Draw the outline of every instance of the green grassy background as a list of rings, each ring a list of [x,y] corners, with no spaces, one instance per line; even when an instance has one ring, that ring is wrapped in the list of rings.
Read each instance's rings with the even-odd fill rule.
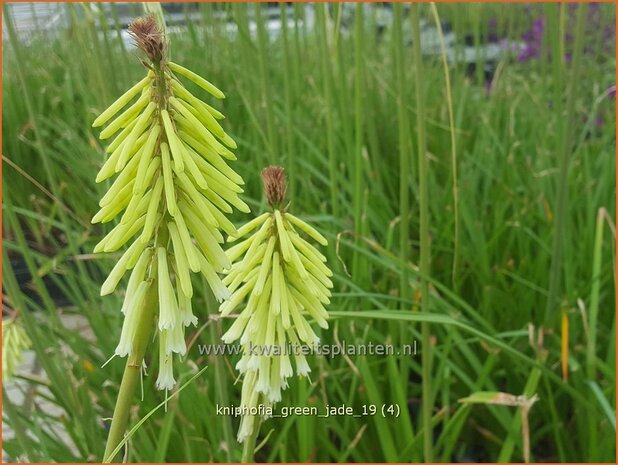
[[[431,267],[429,313],[419,313],[419,235],[418,111],[409,8],[394,7],[394,25],[377,34],[378,8],[368,5],[342,10],[337,6],[316,6],[314,27],[300,20],[312,13],[304,4],[281,9],[281,15],[298,20],[273,41],[266,32],[265,11],[252,4],[202,4],[188,27],[170,32],[172,58],[215,83],[228,96],[218,107],[226,116],[224,127],[238,142],[236,169],[246,181],[245,198],[255,213],[233,217],[239,225],[265,209],[258,172],[269,163],[285,166],[290,182],[291,211],[310,220],[329,238],[328,257],[335,274],[332,328],[320,333],[324,342],[409,344],[421,340],[420,322],[429,323],[431,356],[432,449],[435,461],[521,461],[523,450],[518,411],[513,407],[463,404],[457,400],[481,390],[540,396],[530,413],[530,444],[534,461],[615,461],[615,101],[606,91],[615,81],[614,44],[607,48],[601,29],[586,22],[577,30],[571,8],[556,5],[438,4],[439,17],[474,46],[480,63],[492,20],[500,36],[519,39],[537,16],[545,16],[543,51],[557,57],[581,44],[585,53],[566,61],[550,60],[547,55],[520,64],[516,55],[501,61],[488,91],[481,68],[470,73],[464,65],[450,65],[450,102],[441,57],[422,56],[421,92],[429,163],[427,176]],[[3,397],[3,419],[16,434],[2,443],[7,455],[35,461],[100,461],[124,362],[118,359],[101,368],[114,349],[120,333],[122,292],[101,299],[99,288],[117,256],[91,256],[92,248],[109,228],[89,222],[106,187],[93,182],[105,153],[90,125],[96,115],[145,73],[135,53],[122,44],[117,23],[104,21],[102,34],[93,25],[105,17],[87,4],[69,6],[70,22],[55,39],[34,36],[29,46],[13,39],[10,22],[4,21],[3,76],[3,317],[17,315],[31,337],[42,376],[16,375],[26,381],[28,401],[23,407]],[[268,436],[255,458],[265,461],[418,461],[423,459],[421,357],[311,357],[312,378],[291,383],[281,406],[398,405],[400,417],[320,418],[301,416],[266,421],[258,442]],[[234,438],[238,420],[215,416],[215,404],[239,404],[240,384],[235,384],[234,359],[201,357],[195,345],[181,365],[181,383],[208,363],[208,369],[139,428],[129,443],[130,461],[238,461],[242,450]],[[207,305],[204,282],[195,275],[195,310],[202,326],[189,335],[197,343],[217,342],[227,322],[208,319],[217,309]],[[133,424],[164,399],[150,376],[144,379],[144,398],[132,412]],[[569,318],[568,381],[561,380],[561,314]],[[62,315],[83,315],[92,335],[66,328]],[[615,24],[615,5],[600,5],[602,26]],[[542,349],[532,347],[528,333],[544,326]],[[429,5],[420,6],[422,20],[434,24]],[[57,405],[59,413],[50,413],[39,406],[43,401]],[[229,33],[222,15],[237,26],[237,34]],[[449,125],[449,102],[453,112],[455,131]],[[463,40],[454,49],[463,54]]]

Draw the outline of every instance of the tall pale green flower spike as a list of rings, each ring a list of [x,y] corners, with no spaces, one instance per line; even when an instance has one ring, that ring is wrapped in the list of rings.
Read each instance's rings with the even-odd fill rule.
[[[115,226],[95,248],[95,252],[113,252],[130,243],[102,286],[101,295],[111,294],[127,271],[131,270],[122,311],[125,317],[116,355],[131,357],[144,343],[140,325],[154,323],[153,317],[144,323],[145,304],[149,291],[155,304],[159,346],[159,371],[156,387],[168,390],[174,387],[172,355],[186,353],[184,328],[198,322],[191,309],[192,290],[191,273],[202,273],[219,302],[229,297],[229,292],[217,274],[230,267],[231,263],[221,247],[223,237],[220,230],[233,236],[237,230],[226,217],[234,208],[249,213],[249,208],[239,197],[244,183],[241,177],[229,167],[226,160],[236,160],[231,150],[237,146],[218,122],[224,116],[188,91],[178,78],[188,79],[219,100],[225,95],[208,81],[180,65],[167,61],[165,36],[153,17],[135,20],[129,28],[131,35],[148,59],[146,76],[120,97],[94,121],[93,127],[106,126],[100,133],[100,139],[112,139],[106,150],[109,155],[99,172],[95,181],[100,182],[118,175],[100,202],[101,209],[91,221],[105,223],[119,218]]]
[[[223,281],[232,293],[231,297],[219,307],[222,316],[230,315],[246,300],[244,308],[222,338],[227,344],[240,339],[244,355],[235,367],[244,375],[241,406],[247,412],[261,404],[270,405],[281,400],[281,391],[286,388],[294,371],[290,359],[290,351],[295,359],[296,373],[300,376],[308,375],[310,368],[304,356],[298,348],[300,344],[315,345],[320,341],[307,319],[313,319],[321,328],[328,328],[328,314],[324,306],[329,303],[332,273],[325,263],[326,259],[305,237],[325,246],[328,241],[310,225],[291,214],[284,205],[286,184],[283,168],[272,166],[261,171],[265,192],[272,211],[265,213],[238,229],[238,233],[227,241],[233,241],[252,233],[249,237],[227,250],[226,255],[234,263]],[[246,414],[242,419],[238,435],[238,442],[244,442],[258,427],[255,416]]]

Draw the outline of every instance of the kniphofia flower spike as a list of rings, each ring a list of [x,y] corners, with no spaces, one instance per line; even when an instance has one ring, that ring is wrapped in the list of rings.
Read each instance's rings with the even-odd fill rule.
[[[270,405],[281,400],[281,391],[288,386],[288,380],[294,373],[290,355],[295,359],[296,373],[300,376],[307,376],[311,370],[301,350],[290,350],[291,346],[308,345],[313,346],[320,341],[307,319],[314,320],[321,328],[328,328],[326,305],[330,302],[331,272],[326,263],[326,258],[312,245],[311,240],[327,246],[327,240],[310,225],[288,212],[284,205],[286,186],[283,168],[273,166],[263,170],[262,177],[267,198],[272,209],[239,228],[237,234],[227,241],[232,241],[249,236],[226,251],[227,256],[234,263],[223,281],[232,293],[231,297],[219,307],[222,316],[230,315],[246,301],[237,318],[222,338],[227,343],[239,340],[244,349],[243,356],[235,367],[244,375],[242,391],[241,408],[247,412],[261,404]],[[252,415],[244,415],[238,434],[238,441],[243,442],[256,428],[256,418]],[[260,350],[250,350],[251,346]]]
[[[105,151],[109,154],[95,181],[100,182],[118,175],[100,202],[101,209],[91,221],[106,223],[118,218],[116,225],[95,248],[95,252],[114,252],[129,244],[102,286],[101,295],[112,293],[127,271],[131,270],[122,311],[125,317],[120,341],[114,353],[119,356],[131,355],[136,343],[135,337],[148,291],[155,292],[158,301],[157,324],[160,359],[159,374],[156,384],[159,389],[171,389],[174,385],[172,354],[185,354],[184,328],[197,322],[190,305],[193,292],[191,273],[202,273],[219,302],[228,298],[229,292],[217,274],[231,267],[231,262],[222,249],[223,237],[221,231],[234,236],[236,229],[226,216],[235,209],[249,213],[249,208],[239,197],[244,181],[226,162],[237,159],[231,151],[237,145],[218,122],[224,115],[188,91],[179,78],[187,79],[220,100],[225,95],[208,81],[180,65],[166,61],[166,41],[154,17],[134,21],[129,29],[138,46],[148,57],[146,76],[120,97],[94,121],[93,127],[106,126],[99,135],[102,140],[112,139]]]

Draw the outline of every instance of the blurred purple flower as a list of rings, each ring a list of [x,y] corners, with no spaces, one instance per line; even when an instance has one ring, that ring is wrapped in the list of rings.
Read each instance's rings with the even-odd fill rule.
[[[520,53],[519,58],[519,62],[524,62],[534,58],[539,58],[542,48],[543,30],[544,32],[545,21],[543,17],[541,17],[534,20],[531,29],[525,32],[522,37],[525,43],[524,47]]]
[[[584,45],[584,52],[588,54],[592,54],[598,51],[596,40],[594,34],[600,39],[600,45],[604,51],[613,54],[615,49],[615,21],[608,22],[603,16],[604,12],[599,3],[589,3],[588,7],[586,27],[587,34],[590,44]],[[527,11],[532,20],[531,28],[522,34],[522,38],[524,45],[519,56],[519,61],[524,62],[534,59],[540,58],[542,53],[547,54],[544,56],[550,57],[550,52],[549,48],[543,49],[543,38],[545,26],[545,20],[544,16],[538,16],[540,11],[530,7]],[[572,46],[574,39],[573,29],[576,18],[577,3],[568,3],[568,11],[567,24],[564,40],[565,44]],[[572,59],[572,52],[565,52],[564,60],[568,62]]]

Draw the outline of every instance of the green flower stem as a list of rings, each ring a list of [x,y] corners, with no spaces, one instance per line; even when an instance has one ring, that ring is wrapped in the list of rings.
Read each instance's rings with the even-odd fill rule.
[[[246,439],[243,445],[242,457],[241,458],[241,463],[254,463],[255,461],[254,457],[256,440],[259,433],[260,428],[261,424],[261,419],[258,418],[254,426],[254,429],[250,437]]]
[[[228,374],[226,373],[225,360],[221,357],[215,356],[208,364],[214,367],[217,388],[215,392],[217,404],[226,406],[230,404],[229,397]],[[231,420],[231,417],[225,416],[220,420],[225,442],[226,462],[232,462],[232,449],[235,444]],[[207,284],[204,289],[207,307],[209,310],[209,314],[213,315],[217,314],[218,304],[212,291]],[[217,326],[214,321],[210,321],[210,337],[213,342],[220,339]]]
[[[430,274],[428,183],[429,167],[426,153],[424,97],[422,86],[424,82],[420,42],[420,22],[418,8],[418,4],[412,2],[411,9],[411,17],[412,21],[416,86],[417,124],[418,157],[419,169],[420,213],[420,273],[421,311],[425,313],[429,312],[429,285],[428,278]],[[421,324],[422,341],[422,415],[424,454],[425,463],[433,461],[432,407],[431,374],[431,347],[429,325],[426,321]]]
[[[108,463],[114,460],[121,461],[119,457],[110,455],[122,440],[127,429],[129,414],[136,386],[138,382],[145,352],[152,335],[154,311],[158,306],[158,285],[154,279],[149,288],[144,305],[140,309],[141,313],[134,341],[133,352],[128,358],[123,375],[119,392],[106,445],[103,462]],[[151,274],[156,276],[156,270]]]

